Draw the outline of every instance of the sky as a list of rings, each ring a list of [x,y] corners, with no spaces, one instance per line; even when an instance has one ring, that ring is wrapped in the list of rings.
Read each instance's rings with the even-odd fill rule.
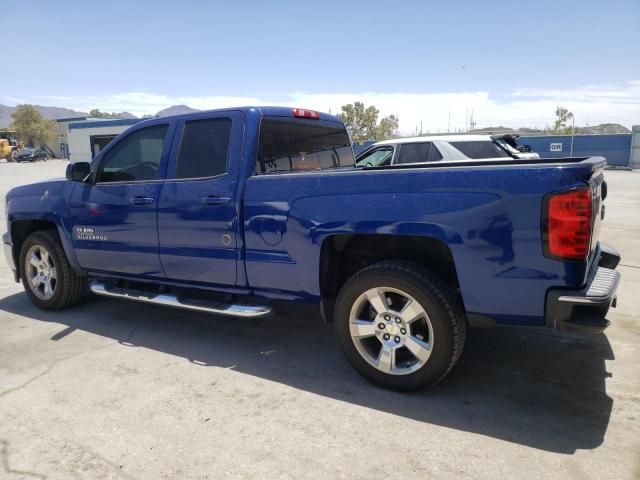
[[[99,2],[72,1],[0,0],[0,42],[5,53],[0,81],[0,105],[28,103],[81,110],[128,111],[136,115],[152,114],[175,103],[203,109],[245,105],[286,105],[339,113],[341,105],[359,100],[376,106],[383,115],[396,114],[403,133],[467,129],[472,114],[477,126],[542,127],[553,124],[555,108],[559,104],[573,111],[577,126],[605,123],[640,124],[640,0],[576,1],[374,1],[210,1],[114,0]]]

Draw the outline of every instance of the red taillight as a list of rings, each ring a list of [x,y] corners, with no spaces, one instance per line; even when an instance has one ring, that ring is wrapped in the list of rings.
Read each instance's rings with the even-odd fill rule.
[[[551,195],[547,200],[546,205],[545,253],[549,256],[571,260],[584,260],[588,257],[592,231],[592,220],[593,196],[591,188],[585,188]]]
[[[315,119],[319,119],[320,117],[319,112],[315,111],[297,108],[293,108],[292,111],[293,115],[296,117]]]

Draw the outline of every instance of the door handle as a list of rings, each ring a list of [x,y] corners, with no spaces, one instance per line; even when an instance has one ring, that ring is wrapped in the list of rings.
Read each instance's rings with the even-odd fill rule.
[[[211,196],[203,197],[202,199],[202,203],[206,205],[221,205],[230,203],[231,199],[229,197],[225,197],[212,195]]]
[[[153,203],[154,203],[154,198],[150,197],[141,196],[137,196],[129,199],[129,203],[133,205],[149,205]]]

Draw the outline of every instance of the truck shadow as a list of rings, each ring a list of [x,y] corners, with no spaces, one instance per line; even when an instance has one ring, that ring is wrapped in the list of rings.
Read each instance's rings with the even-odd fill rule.
[[[613,353],[605,335],[592,336],[568,335],[541,329],[503,328],[470,331],[463,357],[449,377],[436,387],[426,391],[404,394],[387,391],[369,384],[352,370],[337,349],[330,326],[323,325],[315,309],[297,306],[280,306],[276,317],[256,320],[232,319],[116,300],[93,299],[69,311],[49,313],[33,307],[23,292],[0,299],[0,310],[44,322],[53,322],[65,325],[51,340],[60,341],[77,329],[116,340],[123,346],[148,348],[187,359],[195,368],[211,366],[230,368],[238,372],[278,382],[314,393],[423,422],[487,436],[543,450],[571,454],[578,449],[592,449],[602,444],[612,410],[612,399],[606,395],[605,380],[608,375],[604,361],[613,359]]]

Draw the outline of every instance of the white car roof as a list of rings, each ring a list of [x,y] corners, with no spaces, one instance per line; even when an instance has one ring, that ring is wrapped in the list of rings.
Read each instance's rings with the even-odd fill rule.
[[[415,143],[435,141],[451,142],[480,141],[492,141],[491,136],[487,135],[434,135],[432,136],[425,136],[401,138],[394,139],[377,142],[372,145],[392,145],[406,143]]]

